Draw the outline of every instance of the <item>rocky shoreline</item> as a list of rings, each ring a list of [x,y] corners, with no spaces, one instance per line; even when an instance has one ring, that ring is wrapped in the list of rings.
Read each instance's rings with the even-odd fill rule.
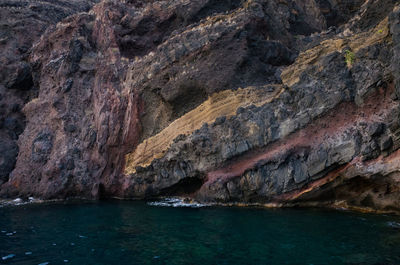
[[[366,214],[379,214],[399,216],[400,212],[396,210],[379,210],[369,207],[361,207],[348,205],[346,201],[340,201],[322,204],[318,202],[292,203],[276,203],[272,202],[266,203],[254,203],[232,202],[228,203],[212,202],[205,202],[197,201],[190,197],[159,197],[147,198],[147,200],[131,198],[123,198],[113,197],[106,200],[125,201],[145,201],[149,206],[160,207],[187,208],[219,207],[249,208],[266,209],[288,209],[292,208],[299,209],[303,208],[324,209],[331,209],[337,211],[347,211]],[[15,207],[31,205],[46,205],[72,203],[95,203],[103,200],[94,200],[78,197],[73,197],[62,199],[57,199],[45,200],[31,197],[27,199],[15,198],[17,199],[0,199],[0,208],[5,207]]]

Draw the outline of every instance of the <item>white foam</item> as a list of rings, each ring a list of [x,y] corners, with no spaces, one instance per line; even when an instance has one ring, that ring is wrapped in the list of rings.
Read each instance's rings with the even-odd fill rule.
[[[188,202],[181,198],[166,198],[161,201],[151,202],[148,203],[148,205],[152,206],[171,207],[180,207],[199,208],[208,206],[207,204],[203,204],[196,202]]]
[[[1,260],[5,260],[10,259],[16,256],[14,255],[16,254],[10,254],[1,258],[3,259]]]
[[[392,222],[387,222],[387,225],[394,228],[400,229],[400,223],[398,222],[390,221]]]
[[[17,206],[24,205],[32,203],[40,203],[45,201],[38,199],[33,198],[35,197],[30,197],[26,200],[25,200],[21,198],[17,198],[12,200],[13,199],[8,199],[0,200],[0,207],[7,206]]]
[[[31,252],[25,252],[25,255],[31,255],[33,253]]]

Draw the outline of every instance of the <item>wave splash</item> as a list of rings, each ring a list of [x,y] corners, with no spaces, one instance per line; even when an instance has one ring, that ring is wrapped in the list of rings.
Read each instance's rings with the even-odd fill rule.
[[[208,206],[210,205],[200,203],[195,201],[191,199],[185,198],[165,198],[164,200],[146,203],[151,206],[168,207],[182,207],[195,208],[199,208]]]
[[[29,197],[26,199],[17,198],[15,199],[8,199],[0,200],[0,208],[4,206],[17,206],[29,204],[34,203],[39,203],[43,202],[43,200],[37,199],[33,197]]]
[[[387,222],[387,225],[393,228],[400,229],[400,222],[396,222],[392,221],[391,222]]]

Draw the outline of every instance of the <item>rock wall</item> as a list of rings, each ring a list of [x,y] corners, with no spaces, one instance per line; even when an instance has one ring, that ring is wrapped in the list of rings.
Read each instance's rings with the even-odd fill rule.
[[[19,148],[17,142],[18,137],[24,130],[26,121],[25,117],[21,110],[25,104],[37,96],[39,88],[36,82],[37,81],[35,65],[31,64],[29,57],[31,47],[34,42],[38,41],[45,30],[68,16],[80,12],[88,11],[97,2],[96,0],[84,1],[77,0],[67,1],[34,1],[28,0],[24,1],[2,0],[0,2],[0,185],[8,181],[9,175],[15,166]]]
[[[85,12],[71,15],[46,30],[24,57],[24,66],[2,86],[3,90],[12,91],[14,85],[28,90],[15,113],[24,119],[13,139],[18,139],[18,146],[0,145],[16,162],[2,163],[0,190],[2,196],[33,196],[47,198],[85,197],[90,198],[110,197],[137,198],[170,195],[189,196],[198,200],[225,203],[272,203],[276,205],[321,205],[385,211],[400,211],[399,149],[400,145],[399,114],[400,79],[399,66],[400,6],[393,0],[316,1],[212,0],[191,1],[179,0],[155,1],[102,1]],[[4,121],[4,128],[11,127],[9,119]],[[60,0],[60,5],[72,6]]]

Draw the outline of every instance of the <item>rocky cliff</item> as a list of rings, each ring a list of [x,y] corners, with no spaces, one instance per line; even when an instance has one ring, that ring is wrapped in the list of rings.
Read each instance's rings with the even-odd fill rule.
[[[56,2],[0,0],[1,22],[1,53],[0,192],[2,197],[29,196],[45,198],[87,197],[146,198],[160,196],[187,196],[200,201],[224,203],[257,203],[271,205],[321,205],[379,211],[400,211],[400,4],[394,0],[170,0],[81,2],[60,0]]]

